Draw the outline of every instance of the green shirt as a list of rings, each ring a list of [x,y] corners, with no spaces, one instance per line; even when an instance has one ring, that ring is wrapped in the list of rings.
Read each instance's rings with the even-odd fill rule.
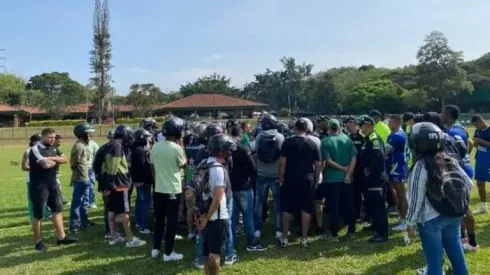
[[[72,147],[70,159],[70,166],[72,170],[72,174],[71,181],[88,181],[89,177],[88,173],[90,166],[90,158],[87,144],[81,141],[77,141]]]
[[[331,160],[344,167],[347,167],[350,163],[352,158],[356,156],[357,152],[354,145],[352,141],[349,137],[344,134],[340,133],[340,134],[331,135],[323,139],[321,143],[321,155],[323,161]],[[323,172],[323,183],[340,183],[344,182],[345,172],[332,167],[326,164]]]
[[[381,121],[377,122],[374,127],[375,131],[381,139],[385,145],[386,143],[387,145],[388,136],[390,135],[391,131],[388,125]]]
[[[89,140],[89,143],[86,145],[87,147],[88,152],[89,156],[89,167],[91,170],[93,162],[95,157],[95,155],[99,148],[98,144],[94,141],[93,140]]]
[[[155,171],[155,187],[154,192],[166,194],[178,194],[182,193],[182,181],[181,168],[186,163],[186,159],[184,149],[179,145],[174,142],[164,140],[155,144],[152,149],[150,155],[150,160],[154,167]]]
[[[247,133],[243,132],[245,133],[242,133],[242,138],[240,144],[246,146],[250,147],[250,139]]]

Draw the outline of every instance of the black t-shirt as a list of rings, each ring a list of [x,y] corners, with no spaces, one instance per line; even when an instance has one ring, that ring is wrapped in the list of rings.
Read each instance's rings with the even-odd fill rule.
[[[233,167],[230,173],[230,177],[232,189],[233,192],[246,191],[251,189],[252,187],[251,183],[254,182],[257,174],[256,164],[250,150],[247,146],[238,145],[236,150],[232,153]]]
[[[131,169],[130,171],[133,184],[134,183],[139,183],[152,184],[152,178],[150,165],[149,158],[149,152],[143,146],[137,145],[133,147],[132,152],[131,163],[130,165]]]
[[[281,156],[287,158],[284,178],[284,182],[288,184],[300,184],[305,181],[313,181],[315,168],[314,167],[315,162],[320,160],[321,158],[320,150],[313,140],[299,136],[295,136],[286,140],[283,145],[281,151]]]
[[[48,157],[54,157],[58,156],[58,149],[53,146],[46,146],[40,142],[39,144],[32,147],[29,154],[29,164],[30,168],[29,172],[30,178],[30,184],[34,186],[43,187],[51,187],[57,185],[57,172],[59,165],[59,163],[53,167],[48,169],[44,169],[39,162]]]

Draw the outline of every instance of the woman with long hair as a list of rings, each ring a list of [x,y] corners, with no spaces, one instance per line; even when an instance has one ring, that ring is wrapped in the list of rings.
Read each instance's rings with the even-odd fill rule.
[[[440,128],[431,122],[422,122],[414,125],[410,139],[410,145],[415,154],[416,160],[409,179],[409,207],[407,215],[407,230],[410,238],[415,238],[415,225],[418,230],[427,264],[427,269],[421,274],[438,275],[443,274],[443,250],[445,251],[452,265],[453,275],[467,275],[468,271],[460,239],[460,223],[469,206],[469,194],[471,186],[471,181],[455,159],[444,151],[445,142],[444,135]]]

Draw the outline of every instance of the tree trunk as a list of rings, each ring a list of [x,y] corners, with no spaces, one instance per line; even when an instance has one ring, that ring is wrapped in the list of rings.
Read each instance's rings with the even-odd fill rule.
[[[441,104],[441,113],[444,112],[445,102],[445,98],[443,97],[442,96],[440,100]]]

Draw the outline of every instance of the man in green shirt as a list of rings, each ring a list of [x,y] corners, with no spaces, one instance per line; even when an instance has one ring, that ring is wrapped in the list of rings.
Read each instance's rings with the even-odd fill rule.
[[[372,110],[369,114],[369,116],[373,118],[375,121],[374,129],[375,131],[381,139],[383,143],[383,144],[387,144],[388,136],[390,135],[391,131],[388,125],[382,121],[382,115],[380,111],[376,110]]]
[[[246,122],[242,122],[241,124],[242,132],[242,137],[240,143],[242,145],[246,146],[250,148],[250,140],[249,136],[251,131],[251,126],[250,124]]]
[[[86,229],[89,225],[88,214],[88,209],[87,209],[89,197],[89,190],[91,183],[89,176],[90,162],[91,157],[89,153],[88,146],[90,139],[89,133],[91,133],[95,131],[93,127],[86,123],[79,123],[74,128],[74,134],[77,138],[77,140],[73,146],[71,151],[70,164],[72,172],[71,183],[72,181],[73,190],[72,201],[70,211],[70,220],[69,229],[71,233]]]
[[[356,163],[356,157],[357,153],[354,144],[350,138],[341,132],[341,127],[340,122],[336,119],[330,119],[328,123],[328,128],[329,136],[322,140],[321,145],[321,153],[324,170],[323,171],[323,181],[326,200],[328,205],[330,232],[331,236],[334,240],[338,240],[338,236],[340,217],[340,210],[343,205],[345,210],[344,218],[345,222],[348,226],[348,231],[347,236],[352,236],[355,232],[355,212],[353,207],[354,199],[354,191],[352,183],[352,178]]]

